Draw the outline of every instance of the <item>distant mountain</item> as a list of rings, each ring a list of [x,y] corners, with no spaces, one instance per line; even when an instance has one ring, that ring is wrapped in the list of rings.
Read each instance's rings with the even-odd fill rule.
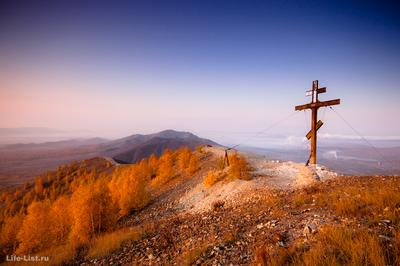
[[[49,149],[68,148],[77,147],[91,145],[95,145],[103,143],[110,141],[109,140],[102,138],[91,138],[87,139],[75,139],[56,141],[47,142],[39,143],[21,143],[4,145],[2,148],[5,149],[22,149],[35,148],[44,149],[51,148]]]
[[[61,165],[76,160],[81,160],[96,157],[111,157],[116,161],[122,163],[133,163],[138,161],[153,154],[160,155],[164,149],[169,149],[174,150],[183,146],[187,146],[192,149],[199,145],[204,144],[219,145],[210,140],[201,138],[191,133],[171,130],[166,130],[161,132],[147,135],[137,134],[114,140],[110,140],[98,138],[82,139],[77,139],[39,143],[17,144],[11,144],[0,147],[0,187],[5,184],[14,184],[26,180],[30,180],[35,176],[48,170],[52,170]]]
[[[34,143],[39,144],[45,142],[57,142],[69,139],[88,138],[91,136],[90,132],[80,131],[68,131],[50,128],[42,127],[23,127],[21,128],[0,128],[0,145],[3,146],[9,144],[15,144],[19,143],[23,144],[30,143]]]
[[[132,163],[140,160],[153,154],[159,155],[166,149],[174,150],[184,146],[194,149],[196,146],[204,144],[217,145],[217,143],[207,139],[200,138],[193,134],[188,132],[182,132],[171,130],[166,130],[155,134],[145,135],[135,135],[115,141],[107,148],[106,153],[117,161],[123,163]]]

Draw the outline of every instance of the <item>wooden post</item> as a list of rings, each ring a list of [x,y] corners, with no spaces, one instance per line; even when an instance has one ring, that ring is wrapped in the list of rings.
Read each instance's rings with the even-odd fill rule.
[[[327,101],[319,101],[318,94],[326,92],[326,87],[318,88],[318,80],[314,80],[312,90],[306,92],[306,95],[312,97],[311,103],[303,105],[296,106],[295,109],[296,111],[308,109],[311,109],[311,130],[307,133],[306,137],[310,140],[311,149],[310,150],[310,157],[306,164],[307,166],[309,162],[312,164],[317,164],[317,131],[324,123],[320,120],[318,121],[317,115],[319,107],[323,107],[340,104],[340,99],[338,99]]]
[[[317,117],[318,107],[313,107],[315,108],[311,108],[312,113],[311,124],[311,142],[310,159],[310,163],[312,164],[316,164],[316,160],[317,140],[317,135],[316,131]],[[318,100],[318,80],[314,80],[316,81],[313,81],[312,95],[312,102],[317,104]]]
[[[317,121],[317,108],[313,108],[310,110],[312,110],[311,129],[311,144],[310,159],[310,163],[312,164],[316,164],[316,159],[317,141],[316,125]]]
[[[226,152],[230,149],[225,149],[225,152],[224,165],[225,168],[225,160],[227,164],[228,167],[229,165],[229,159],[228,152]]]

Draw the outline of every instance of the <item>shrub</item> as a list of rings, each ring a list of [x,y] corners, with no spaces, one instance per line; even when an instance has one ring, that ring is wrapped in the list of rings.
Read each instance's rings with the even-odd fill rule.
[[[204,186],[208,188],[212,186],[217,182],[221,180],[221,176],[213,170],[210,170],[204,179],[203,182]]]
[[[249,167],[248,163],[244,157],[237,154],[234,154],[230,156],[229,160],[230,164],[229,171],[228,170],[229,176],[233,179],[237,179],[250,180],[251,178],[249,171]]]
[[[203,145],[200,145],[195,148],[196,152],[200,153],[200,154],[204,153],[203,149]]]

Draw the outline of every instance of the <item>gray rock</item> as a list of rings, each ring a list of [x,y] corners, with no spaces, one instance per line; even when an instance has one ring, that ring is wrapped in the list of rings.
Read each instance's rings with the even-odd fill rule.
[[[317,232],[317,226],[315,224],[311,223],[312,224],[308,224],[304,227],[303,232],[304,236],[308,237],[308,236]]]

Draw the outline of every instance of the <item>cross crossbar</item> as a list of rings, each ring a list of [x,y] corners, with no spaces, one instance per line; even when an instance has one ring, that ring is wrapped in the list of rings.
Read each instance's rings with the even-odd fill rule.
[[[296,106],[295,109],[297,111],[306,109],[317,108],[327,106],[336,105],[340,104],[340,99],[333,99],[335,100],[324,101],[320,101],[315,103],[311,103],[303,105]]]
[[[320,120],[319,120],[316,125],[316,132],[323,124],[324,123]],[[312,137],[312,130],[310,130],[307,134],[306,136],[308,140],[309,139]]]

